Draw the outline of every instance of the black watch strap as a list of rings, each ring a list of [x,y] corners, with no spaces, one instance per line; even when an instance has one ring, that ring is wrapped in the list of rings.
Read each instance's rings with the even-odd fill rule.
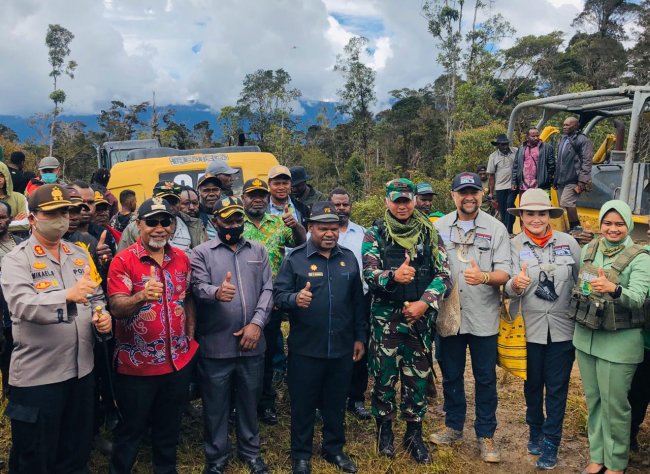
[[[623,289],[621,285],[617,285],[615,291],[611,294],[612,298],[617,299],[621,296],[622,292]]]

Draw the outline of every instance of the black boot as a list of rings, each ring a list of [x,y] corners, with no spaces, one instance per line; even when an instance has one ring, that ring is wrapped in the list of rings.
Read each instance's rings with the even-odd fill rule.
[[[377,430],[377,445],[379,454],[391,458],[395,457],[394,436],[392,429],[392,419],[386,419],[376,418]]]
[[[422,426],[421,422],[407,422],[407,428],[405,434],[403,443],[404,447],[418,464],[429,464],[431,460],[429,453],[422,439]]]

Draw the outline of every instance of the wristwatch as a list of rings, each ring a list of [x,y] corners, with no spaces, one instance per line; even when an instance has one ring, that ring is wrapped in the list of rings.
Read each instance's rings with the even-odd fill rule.
[[[614,292],[610,293],[610,294],[613,299],[617,299],[621,296],[622,292],[623,289],[621,285],[617,285]]]

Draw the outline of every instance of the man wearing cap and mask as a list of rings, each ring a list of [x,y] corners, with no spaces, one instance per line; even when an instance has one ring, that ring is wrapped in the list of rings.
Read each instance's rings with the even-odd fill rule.
[[[294,219],[290,222],[294,227],[288,227],[280,216],[273,216],[267,212],[270,196],[269,189],[267,183],[257,177],[244,183],[242,198],[245,213],[244,226],[244,236],[249,240],[260,242],[266,249],[269,259],[273,278],[275,278],[285,255],[285,248],[291,248],[306,242],[306,232],[303,226]],[[282,335],[281,331],[282,313],[278,311],[272,311],[270,318],[264,329],[266,344],[264,375],[264,385],[258,409],[260,418],[263,423],[271,425],[277,424],[276,401],[276,394],[273,384],[273,360],[276,353],[285,351],[277,346]]]
[[[153,187],[153,197],[158,197],[166,201],[170,206],[171,211],[174,216],[172,227],[172,234],[169,242],[171,246],[182,250],[189,254],[191,250],[207,240],[207,235],[204,227],[200,219],[191,217],[180,211],[179,207],[181,186],[175,183],[170,181],[160,181]],[[134,222],[128,225],[122,234],[117,250],[119,252],[133,243],[137,240],[140,227]]]
[[[291,177],[292,196],[304,204],[311,209],[311,208],[315,202],[327,200],[327,196],[323,193],[317,190],[306,182],[312,178],[307,173],[303,166],[293,166],[290,169]]]
[[[231,168],[224,160],[216,160],[208,163],[206,170],[206,174],[210,174],[214,176],[219,180],[222,194],[229,196],[233,196],[234,175],[238,173],[239,169]]]
[[[338,245],[339,229],[339,217],[333,204],[327,201],[314,203],[309,221],[310,237],[306,243],[297,247],[285,258],[275,282],[274,301],[279,308],[289,312],[291,330],[289,336],[288,381],[291,404],[291,453],[293,474],[310,474],[315,411],[319,406],[323,419],[323,435],[321,457],[345,472],[357,472],[356,464],[342,451],[345,441],[344,421],[346,401],[354,362],[363,358],[367,336],[367,326],[362,285],[358,263],[352,251]]]
[[[223,184],[219,178],[213,173],[207,172],[199,179],[197,187],[199,193],[200,205],[199,216],[206,230],[208,239],[213,239],[216,235],[216,229],[212,222],[214,206],[221,196]]]
[[[500,134],[490,143],[497,148],[488,158],[487,170],[489,183],[489,198],[493,200],[495,208],[499,210],[501,220],[506,227],[509,233],[512,233],[514,218],[506,210],[513,207],[518,192],[511,189],[513,166],[517,149],[510,146],[510,141],[505,134]]]
[[[435,224],[447,250],[454,287],[455,312],[461,312],[460,325],[457,334],[447,335],[440,334],[440,351],[439,362],[442,370],[445,419],[445,429],[430,436],[430,441],[438,445],[447,445],[461,440],[467,407],[464,385],[466,353],[469,346],[475,385],[475,399],[476,415],[474,427],[482,459],[486,462],[500,462],[500,454],[494,438],[497,423],[496,417],[497,401],[496,372],[497,338],[499,330],[500,300],[500,286],[508,281],[511,270],[511,261],[509,237],[507,230],[499,221],[480,210],[483,193],[481,178],[476,173],[464,172],[455,176],[452,183],[452,197],[457,209],[440,219]]]
[[[188,401],[189,386],[197,344],[194,338],[196,314],[189,286],[190,262],[185,252],[169,245],[174,217],[170,205],[161,196],[143,201],[138,210],[139,237],[137,242],[116,255],[109,269],[108,288],[111,309],[115,318],[115,345],[116,396],[122,417],[114,432],[114,444],[109,469],[110,473],[130,473],[137,457],[140,442],[150,426],[154,472],[176,472],[176,452],[179,436],[182,413]]]
[[[291,197],[292,181],[291,171],[286,166],[280,165],[276,165],[269,170],[268,177],[268,182],[270,194],[270,200],[268,210],[269,214],[282,216],[287,214],[287,210],[291,213],[291,218],[300,223],[306,228],[309,215],[309,207],[300,201]],[[285,224],[290,227],[291,221],[283,217]]]
[[[38,167],[39,175],[31,179],[26,186],[25,196],[30,196],[33,191],[38,187],[44,184],[51,184],[55,183],[64,184],[59,180],[60,166],[59,160],[54,157],[50,156],[42,158],[39,162]]]
[[[192,256],[192,288],[198,304],[197,338],[199,342],[199,369],[205,428],[204,448],[206,461],[204,473],[219,474],[225,472],[231,453],[228,435],[228,421],[233,391],[235,396],[238,456],[253,474],[265,474],[269,472],[260,455],[260,440],[257,407],[263,384],[265,340],[263,332],[271,311],[273,283],[268,255],[262,244],[244,237],[244,209],[240,199],[225,197],[217,201],[214,210],[214,222],[218,236],[194,249]]]
[[[83,249],[60,239],[68,228],[68,209],[71,204],[66,189],[58,184],[45,184],[34,190],[29,199],[29,219],[32,235],[3,258],[1,284],[11,315],[15,341],[9,375],[9,403],[4,414],[11,419],[12,442],[9,471],[19,473],[86,472],[92,441],[94,380],[93,373],[93,346],[96,332],[111,333],[111,319],[105,308],[105,301],[100,287],[91,279],[88,255]]]
[[[422,439],[422,421],[427,410],[426,389],[432,368],[432,341],[433,327],[439,303],[451,287],[446,251],[432,223],[420,212],[415,211],[415,186],[409,179],[401,178],[386,183],[386,209],[384,218],[367,230],[362,247],[365,279],[374,297],[371,309],[371,326],[369,348],[369,371],[375,380],[372,393],[372,412],[376,419],[378,448],[381,455],[395,457],[392,423],[397,414],[396,383],[401,380],[401,416],[408,422],[403,444],[416,463],[430,463],[430,455]]]

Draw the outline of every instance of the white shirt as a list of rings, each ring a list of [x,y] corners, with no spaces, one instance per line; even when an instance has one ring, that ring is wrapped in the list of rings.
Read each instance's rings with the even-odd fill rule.
[[[338,244],[343,247],[347,248],[353,252],[358,262],[361,275],[363,275],[363,267],[361,249],[365,233],[365,229],[361,226],[349,220],[346,232],[340,231],[339,232]],[[368,287],[362,276],[364,294],[368,292]]]

